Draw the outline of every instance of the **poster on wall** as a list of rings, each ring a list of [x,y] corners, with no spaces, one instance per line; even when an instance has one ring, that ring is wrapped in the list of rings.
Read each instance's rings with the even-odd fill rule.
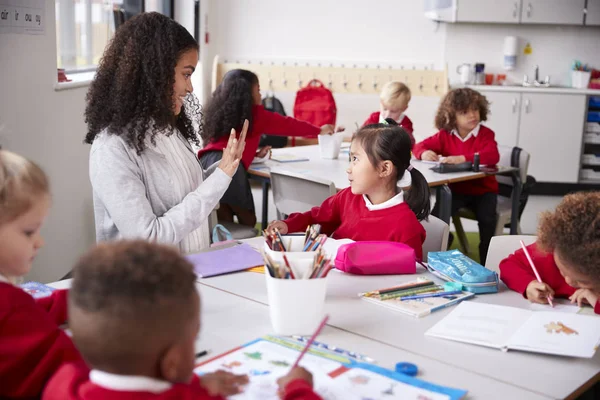
[[[45,33],[45,14],[46,0],[0,0],[0,34],[6,33],[25,34],[34,34],[36,35]]]

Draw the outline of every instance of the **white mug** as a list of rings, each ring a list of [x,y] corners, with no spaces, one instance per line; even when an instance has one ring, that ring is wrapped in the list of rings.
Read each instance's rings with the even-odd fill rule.
[[[460,75],[460,80],[461,84],[469,84],[473,83],[473,75],[474,71],[472,65],[470,64],[465,63],[458,66],[457,67],[457,71]]]

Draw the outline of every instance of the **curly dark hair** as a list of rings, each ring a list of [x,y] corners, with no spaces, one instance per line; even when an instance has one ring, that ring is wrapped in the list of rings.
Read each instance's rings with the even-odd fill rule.
[[[160,346],[166,342],[171,342],[183,329],[196,310],[192,302],[197,294],[195,284],[196,278],[191,264],[173,247],[139,240],[131,240],[101,244],[93,248],[80,258],[73,270],[73,282],[69,294],[69,323],[73,333],[73,339],[87,362],[96,368],[112,371],[122,368],[123,373],[127,373],[128,364],[142,362],[138,358],[160,350]]]
[[[437,129],[449,131],[456,128],[456,112],[463,112],[474,109],[478,109],[480,114],[480,121],[486,121],[489,111],[489,103],[485,96],[475,90],[468,88],[461,88],[452,90],[446,94],[439,107],[435,119],[435,125]]]
[[[140,154],[146,146],[145,139],[149,135],[153,144],[155,135],[161,131],[171,135],[176,127],[187,140],[199,145],[197,134],[192,124],[191,118],[200,118],[200,106],[196,98],[192,95],[187,96],[185,105],[177,117],[173,111],[173,88],[175,81],[174,70],[180,56],[187,51],[199,48],[198,44],[185,28],[173,20],[159,13],[152,12],[138,15],[119,27],[106,49],[98,67],[95,78],[87,94],[87,106],[85,112],[85,118],[89,128],[84,141],[91,144],[99,133],[106,129],[111,133],[122,136],[127,143]]]
[[[542,214],[538,232],[537,242],[542,250],[549,252],[557,251],[560,256],[567,264],[581,273],[594,277],[596,281],[600,281],[600,265],[598,261],[600,257],[600,191],[580,192],[565,196],[562,201],[553,212],[546,212]]]
[[[254,104],[252,94],[252,87],[259,83],[258,76],[249,70],[235,69],[226,73],[223,79],[214,92],[211,100],[205,109],[203,120],[203,128],[201,134],[202,140],[206,143],[213,141],[218,141],[221,137],[229,134],[231,128],[235,128],[238,132],[241,128],[245,119],[249,120],[249,132],[252,128],[252,108]]]

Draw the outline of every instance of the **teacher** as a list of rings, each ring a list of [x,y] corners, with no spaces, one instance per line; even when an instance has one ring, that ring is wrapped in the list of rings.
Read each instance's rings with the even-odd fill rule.
[[[93,195],[97,242],[124,238],[139,238],[178,246],[182,253],[196,252],[210,245],[208,218],[227,189],[238,166],[243,152],[248,124],[246,120],[239,138],[232,129],[223,158],[204,172],[190,143],[199,146],[198,134],[192,122],[200,119],[200,107],[194,95],[190,78],[196,67],[198,59],[198,44],[185,28],[166,16],[156,13],[144,13],[133,18],[119,28],[104,53],[87,96],[86,120],[89,129],[84,142],[92,144],[89,165]]]

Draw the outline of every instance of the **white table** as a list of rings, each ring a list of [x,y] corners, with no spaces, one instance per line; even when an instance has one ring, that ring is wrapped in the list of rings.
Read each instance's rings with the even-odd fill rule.
[[[283,163],[270,160],[260,164],[252,164],[248,171],[249,175],[262,183],[263,194],[262,211],[262,226],[264,230],[268,223],[268,190],[270,182],[270,175],[269,171],[271,167],[276,167],[305,175],[307,177],[313,176],[328,180],[334,183],[338,191],[349,187],[347,172],[349,158],[348,151],[349,143],[345,143],[342,148],[339,158],[334,160],[321,158],[319,146],[307,146],[291,147],[273,150],[273,156],[284,154],[300,158],[305,158],[310,161]],[[480,179],[486,176],[484,172],[437,173],[430,170],[434,164],[417,160],[412,160],[411,165],[422,173],[430,187],[435,187],[437,191],[437,197],[441,204],[440,218],[449,224],[451,209],[451,194],[448,184],[467,180]],[[514,179],[518,181],[519,193],[516,193],[513,209],[514,220],[511,224],[511,233],[515,235],[518,221],[518,200],[520,196],[520,178],[515,175]],[[498,173],[513,173],[519,170],[512,168],[501,168]],[[512,228],[514,222],[514,233]]]
[[[508,383],[502,382],[462,368],[456,368],[443,362],[392,346],[328,325],[319,337],[319,341],[364,354],[375,359],[380,366],[393,369],[397,362],[408,362],[416,364],[419,369],[418,378],[437,384],[469,390],[467,399],[518,399],[547,400],[553,398],[539,393],[516,387]],[[267,334],[272,334],[268,308],[265,304],[209,287],[204,284],[197,284],[201,297],[202,318],[200,335],[196,343],[196,351],[209,350],[209,357],[216,356]],[[50,285],[59,288],[69,288],[70,280],[54,283]],[[243,275],[230,275],[229,278]],[[263,275],[254,274],[264,279]]]
[[[391,347],[446,364],[450,370],[462,370],[550,398],[567,398],[584,386],[600,380],[600,352],[591,359],[579,359],[513,351],[505,353],[498,350],[423,336],[425,332],[453,309],[442,310],[420,320],[380,307],[359,299],[356,294],[415,279],[415,275],[395,276],[353,276],[332,270],[328,283],[326,309],[330,316],[329,325]],[[204,279],[199,282],[204,286],[213,288],[263,304],[268,305],[264,275],[250,272],[241,273]],[[518,294],[503,287],[501,293],[490,295],[480,295],[471,301],[525,308],[530,304]],[[420,267],[421,274],[425,274],[424,270]]]

